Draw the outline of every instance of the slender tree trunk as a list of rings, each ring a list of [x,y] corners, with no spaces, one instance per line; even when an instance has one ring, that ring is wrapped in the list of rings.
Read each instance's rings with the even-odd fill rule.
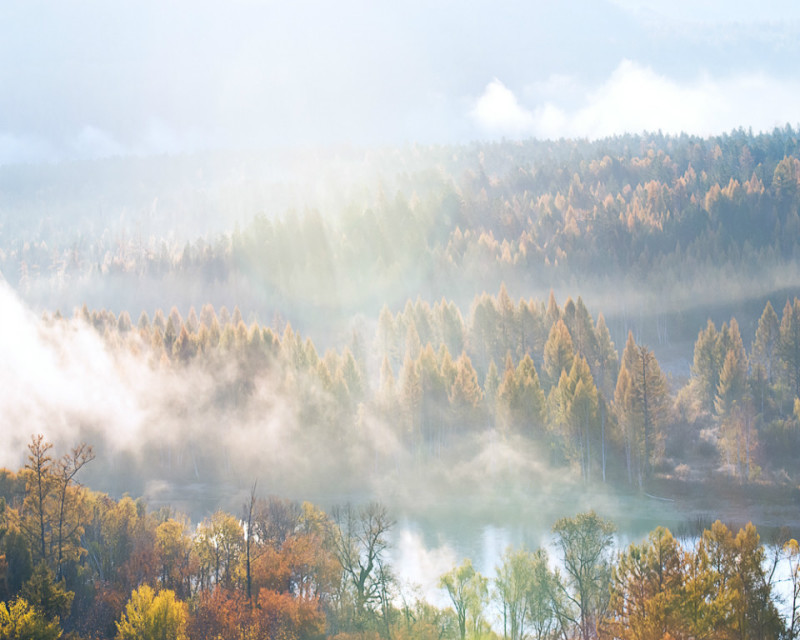
[[[604,485],[606,481],[606,468],[605,445],[605,422],[606,418],[605,409],[605,403],[606,402],[602,401],[601,412],[601,444],[602,478]]]
[[[252,586],[251,563],[252,524],[253,514],[256,499],[255,496],[257,479],[253,484],[250,494],[250,499],[247,508],[247,513],[246,552],[246,593],[249,605],[252,607]]]
[[[630,435],[631,434],[627,434],[626,438],[625,447],[628,479],[629,485],[632,485],[633,480],[632,471],[632,445]]]
[[[647,355],[645,349],[641,348],[640,357],[642,365],[642,396],[644,424],[644,477],[645,481],[649,480],[650,474],[650,419],[648,403],[647,372]]]

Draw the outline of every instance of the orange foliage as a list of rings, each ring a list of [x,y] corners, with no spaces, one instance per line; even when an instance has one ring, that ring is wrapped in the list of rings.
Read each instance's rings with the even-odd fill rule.
[[[188,625],[188,636],[194,640],[215,640],[219,638],[234,640],[242,636],[243,632],[249,625],[250,612],[245,598],[238,593],[220,588],[216,588],[211,591],[203,591],[197,597],[192,609]]]
[[[294,640],[320,638],[324,637],[325,619],[316,601],[306,601],[295,598],[286,593],[280,593],[267,589],[263,589],[259,592],[257,609],[253,611],[251,631],[258,630],[249,637],[276,640]]]

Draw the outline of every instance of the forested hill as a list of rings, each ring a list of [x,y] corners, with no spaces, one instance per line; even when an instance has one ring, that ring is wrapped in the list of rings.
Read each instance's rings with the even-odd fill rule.
[[[241,304],[266,321],[281,313],[295,325],[315,332],[360,312],[374,317],[385,303],[396,309],[408,298],[452,299],[464,306],[482,291],[497,291],[504,281],[513,295],[545,297],[552,287],[560,297],[579,295],[607,315],[681,311],[708,304],[726,304],[794,287],[798,280],[796,258],[800,236],[800,148],[797,131],[789,126],[764,135],[738,130],[719,137],[628,135],[592,142],[577,140],[511,142],[359,151],[351,149],[292,156],[286,162],[246,153],[151,159],[118,159],[41,167],[0,167],[0,271],[31,304],[68,311],[84,303],[116,310]]]

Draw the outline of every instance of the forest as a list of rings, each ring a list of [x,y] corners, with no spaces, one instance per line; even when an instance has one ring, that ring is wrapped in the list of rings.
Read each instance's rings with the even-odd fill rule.
[[[765,547],[752,523],[735,533],[718,520],[693,539],[678,540],[663,526],[652,531],[644,542],[616,550],[613,524],[592,511],[557,520],[552,528],[561,568],[554,568],[546,549],[507,548],[494,576],[483,576],[468,558],[439,577],[451,605],[441,609],[399,587],[387,551],[393,519],[381,503],[338,505],[327,514],[311,503],[258,497],[255,484],[239,515],[217,511],[192,528],[185,517],[168,508],[150,511],[144,502],[126,496],[118,500],[80,485],[76,476],[96,458],[92,447],[82,443],[59,456],[41,434],[30,439],[26,465],[16,473],[4,471],[1,478],[2,540],[0,634],[10,640],[72,638],[158,639],[377,638],[500,638],[738,638],[797,637],[800,587],[800,547],[795,539],[783,538]],[[781,560],[789,566],[788,587],[779,596],[774,571]]]
[[[9,638],[539,638],[798,638],[800,463],[800,306],[797,263],[800,234],[800,141],[788,125],[765,134],[739,130],[712,138],[642,134],[596,140],[525,141],[329,152],[307,165],[310,177],[297,170],[300,159],[275,178],[272,163],[250,156],[202,155],[0,167],[0,302],[9,326],[1,339],[6,383],[0,397],[5,448],[0,486],[0,630]],[[403,583],[392,554],[398,519],[409,514],[442,522],[461,511],[500,518],[501,509],[549,517],[544,544],[510,544],[494,568],[460,558],[438,577],[439,602]],[[647,523],[646,536],[614,533],[625,512],[642,503],[662,512]]]

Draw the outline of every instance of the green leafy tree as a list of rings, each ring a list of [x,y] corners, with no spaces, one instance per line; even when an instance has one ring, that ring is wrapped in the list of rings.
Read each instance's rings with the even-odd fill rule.
[[[771,383],[773,379],[775,365],[777,360],[780,336],[780,324],[777,316],[770,302],[768,301],[759,320],[752,349],[751,360],[754,364],[759,364],[763,366],[766,373],[767,380]]]
[[[715,402],[715,408],[717,413],[723,420],[731,415],[742,399],[746,389],[747,362],[742,360],[736,350],[731,349],[727,353],[720,373]]]
[[[719,352],[719,334],[713,322],[709,319],[706,328],[699,333],[694,350],[694,360],[692,368],[692,373],[701,402],[706,410],[713,411],[719,380],[719,370],[722,364]],[[635,368],[626,362],[630,374]],[[629,342],[633,337],[629,335]]]
[[[599,440],[598,400],[597,391],[587,363],[582,356],[576,356],[568,373],[563,370],[557,386],[552,389],[549,398],[551,427],[560,433],[568,459],[578,464],[583,481],[588,481],[590,477],[594,448],[593,444]]]
[[[475,638],[483,627],[483,611],[488,599],[488,580],[475,570],[470,559],[465,559],[462,564],[443,575],[440,579],[440,587],[446,590],[455,610],[457,619],[460,639],[464,640],[468,637]]]
[[[352,600],[353,612],[353,623],[357,629],[363,629],[369,616],[379,608],[388,587],[387,582],[390,578],[387,568],[387,553],[390,532],[394,524],[384,506],[377,503],[371,503],[359,508],[349,505],[333,508],[332,517],[335,524],[332,541],[334,553],[340,565],[346,590]]]
[[[528,637],[543,639],[551,637],[557,627],[557,618],[553,600],[557,590],[556,575],[549,570],[547,555],[543,548],[532,552],[508,548],[502,558],[502,565],[497,568],[497,575],[494,582],[495,590],[502,608],[504,636],[513,640],[522,640]]]
[[[800,301],[796,297],[793,303],[787,302],[784,308],[779,331],[779,354],[786,371],[787,385],[794,397],[800,397]]]
[[[596,358],[594,362],[589,361],[598,389],[606,399],[612,400],[619,370],[619,357],[602,313],[599,313],[595,331],[596,339]]]
[[[649,477],[653,461],[659,456],[662,433],[662,427],[669,412],[670,400],[665,377],[652,351],[645,346],[636,345],[630,333],[623,356],[615,397],[615,404],[626,440],[626,451],[628,459],[629,480],[631,476],[631,467],[634,463],[638,473],[640,487]]]
[[[533,436],[541,433],[541,428],[546,418],[546,401],[533,360],[530,355],[525,354],[517,366],[515,376],[519,389],[519,404],[514,408],[518,414],[518,424],[523,425],[525,434]]]
[[[567,600],[573,604],[577,612],[575,621],[581,640],[589,640],[597,635],[597,625],[604,615],[608,606],[612,571],[611,555],[615,528],[613,524],[600,518],[594,511],[579,514],[572,518],[562,518],[555,523],[553,530],[556,536],[556,543],[562,554],[566,579],[563,589],[563,593]]]

